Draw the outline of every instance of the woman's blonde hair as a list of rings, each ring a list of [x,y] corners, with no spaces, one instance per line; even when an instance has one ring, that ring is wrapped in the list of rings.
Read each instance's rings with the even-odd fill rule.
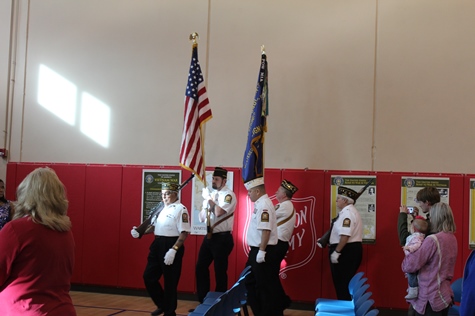
[[[435,233],[442,232],[450,232],[455,233],[456,227],[454,220],[453,213],[450,206],[446,203],[440,202],[433,205],[430,210],[430,226],[431,232]]]
[[[38,168],[31,172],[20,184],[17,189],[17,200],[15,203],[15,212],[14,219],[29,216],[33,222],[44,225],[51,229],[58,231],[68,231],[71,227],[71,223],[69,217],[67,216],[68,202],[64,185],[59,179],[53,169],[46,167],[44,168]]]

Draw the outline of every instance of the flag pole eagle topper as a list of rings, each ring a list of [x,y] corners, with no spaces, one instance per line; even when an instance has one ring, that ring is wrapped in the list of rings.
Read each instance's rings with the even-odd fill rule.
[[[190,34],[189,38],[191,42],[192,41],[193,44],[197,44],[197,40],[199,39],[199,34],[195,32],[191,34]]]

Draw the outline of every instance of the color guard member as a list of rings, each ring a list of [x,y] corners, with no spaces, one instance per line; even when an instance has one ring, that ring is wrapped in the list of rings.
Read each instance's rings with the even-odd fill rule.
[[[254,210],[251,217],[247,233],[247,241],[250,248],[247,264],[251,266],[251,273],[246,279],[246,287],[248,291],[248,302],[255,316],[283,316],[282,305],[276,302],[278,296],[280,260],[277,256],[276,245],[278,240],[277,229],[276,214],[274,210],[274,206],[266,192],[263,178],[257,178],[245,183],[249,198],[254,204]]]
[[[178,185],[171,183],[162,183],[162,199],[165,207],[152,219],[155,238],[150,247],[147,264],[143,276],[146,290],[157,307],[157,309],[150,314],[154,316],[164,313],[165,316],[176,316],[175,311],[177,307],[177,288],[181,273],[182,264],[182,260],[184,253],[184,242],[190,231],[189,215],[185,206],[178,201]],[[139,234],[134,226],[130,234],[135,238],[139,238]],[[159,281],[162,275],[164,279],[164,287],[163,289]]]
[[[337,208],[340,209],[338,217],[334,223],[331,231],[329,252],[330,256],[330,264],[334,286],[339,300],[352,300],[351,296],[349,292],[348,286],[351,279],[356,273],[362,260],[362,250],[363,226],[359,211],[353,206],[360,194],[349,188],[339,186],[336,202]]]
[[[279,264],[280,269],[280,264],[286,255],[289,247],[289,242],[292,236],[295,225],[296,215],[295,209],[291,200],[294,194],[297,192],[298,188],[289,181],[284,179],[278,189],[275,195],[279,203],[275,206],[278,235],[278,242],[276,247]],[[281,282],[279,282],[279,292],[281,292],[281,298],[277,300],[282,303],[282,310],[286,309],[291,305],[291,300],[283,288]]]
[[[198,300],[201,304],[204,298],[210,289],[210,277],[209,266],[214,260],[214,266],[216,286],[215,291],[220,292],[225,292],[228,288],[228,278],[227,274],[228,264],[228,258],[234,246],[232,233],[234,222],[234,213],[236,206],[236,197],[233,191],[226,186],[227,180],[227,170],[220,167],[216,167],[213,173],[212,186],[214,192],[209,193],[208,188],[203,189],[204,206],[199,215],[199,221],[208,223],[209,231],[203,241],[199,251],[196,267],[196,276]]]

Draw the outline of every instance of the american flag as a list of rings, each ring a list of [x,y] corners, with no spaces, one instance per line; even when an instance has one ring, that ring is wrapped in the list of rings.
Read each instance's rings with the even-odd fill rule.
[[[194,173],[202,182],[205,181],[204,141],[204,137],[202,129],[206,121],[212,118],[212,114],[201,70],[198,59],[197,43],[193,45],[191,62],[186,90],[185,99],[184,121],[182,138],[180,156],[180,165],[184,168]]]

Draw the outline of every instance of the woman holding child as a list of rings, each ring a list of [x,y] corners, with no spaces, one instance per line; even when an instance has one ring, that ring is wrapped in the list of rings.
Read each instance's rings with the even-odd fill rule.
[[[408,273],[413,273],[418,272],[419,288],[419,292],[417,298],[408,300],[412,305],[417,315],[447,315],[452,301],[453,292],[450,285],[453,277],[454,270],[457,254],[457,241],[454,234],[456,229],[452,211],[449,205],[445,203],[440,202],[433,205],[430,209],[430,230],[431,234],[426,237],[418,250],[405,256],[402,265],[403,272]]]

